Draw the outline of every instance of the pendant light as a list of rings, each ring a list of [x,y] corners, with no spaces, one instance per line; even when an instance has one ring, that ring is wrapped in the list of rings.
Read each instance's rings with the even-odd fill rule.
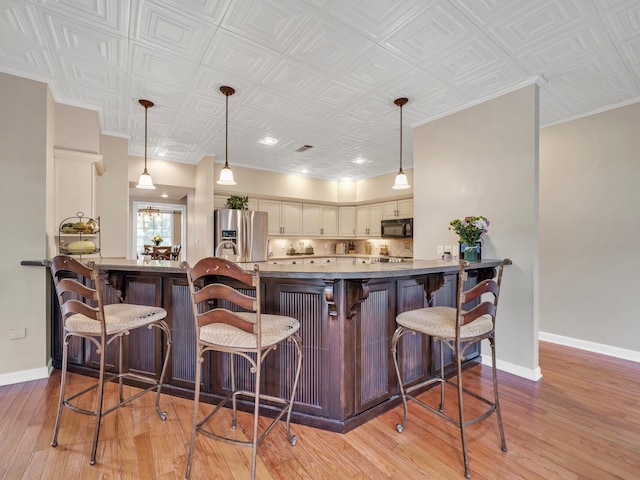
[[[139,102],[145,109],[145,136],[144,159],[144,169],[143,173],[139,176],[139,182],[136,186],[136,188],[143,189],[155,189],[152,179],[147,169],[147,114],[148,108],[153,107],[154,103],[148,100],[140,99]]]
[[[220,86],[220,91],[226,96],[225,117],[225,164],[223,168],[220,173],[220,176],[217,183],[221,185],[235,185],[236,183],[233,177],[233,173],[229,166],[228,161],[228,100],[229,96],[234,94],[235,90],[231,87],[227,86]]]
[[[410,185],[408,183],[407,177],[402,168],[402,132],[403,134],[402,125],[402,107],[408,102],[408,98],[401,97],[394,100],[394,104],[400,107],[400,151],[399,170],[396,176],[394,184],[391,188],[397,190],[410,188]]]

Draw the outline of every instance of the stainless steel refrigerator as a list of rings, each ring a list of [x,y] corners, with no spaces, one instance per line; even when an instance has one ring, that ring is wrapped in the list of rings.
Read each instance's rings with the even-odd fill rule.
[[[214,255],[225,257],[238,262],[258,262],[267,260],[268,238],[268,212],[228,209],[215,209],[214,214]],[[234,252],[233,245],[227,242],[232,242],[238,251]]]

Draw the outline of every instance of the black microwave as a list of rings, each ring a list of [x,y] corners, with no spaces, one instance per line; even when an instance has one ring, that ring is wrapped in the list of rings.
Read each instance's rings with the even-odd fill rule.
[[[404,219],[381,220],[381,238],[412,238],[413,234],[413,218],[406,218]]]

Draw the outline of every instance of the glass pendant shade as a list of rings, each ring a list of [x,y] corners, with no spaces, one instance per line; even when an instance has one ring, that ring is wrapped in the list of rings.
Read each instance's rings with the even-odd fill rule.
[[[233,173],[228,163],[228,100],[229,96],[234,94],[235,90],[231,87],[227,86],[221,86],[220,91],[224,94],[226,98],[225,111],[225,164],[223,168],[220,173],[220,176],[216,184],[225,185],[235,185],[236,183],[233,176]]]
[[[140,175],[138,185],[137,183],[136,188],[143,189],[154,189],[156,188],[153,183],[152,178],[145,168],[145,171]]]
[[[403,189],[409,189],[410,187],[406,174],[401,170],[402,171],[399,171],[395,178],[395,181],[393,187],[392,185],[392,189],[400,190]]]
[[[142,174],[140,175],[138,185],[137,183],[136,188],[143,189],[155,189],[156,187],[153,183],[152,178],[147,169],[147,116],[148,108],[153,107],[154,103],[148,100],[140,99],[139,102],[145,109],[145,134],[144,157],[144,169]]]
[[[218,184],[223,185],[235,185],[236,183],[234,179],[232,170],[230,168],[226,163],[223,168],[220,172],[220,176],[217,182]]]

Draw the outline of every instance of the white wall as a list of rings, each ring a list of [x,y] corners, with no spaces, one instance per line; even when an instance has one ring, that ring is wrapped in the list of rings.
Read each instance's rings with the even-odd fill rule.
[[[0,117],[0,149],[3,158],[0,179],[0,236],[3,242],[4,257],[0,265],[0,385],[48,376],[49,348],[46,292],[48,287],[49,277],[45,268],[21,266],[20,261],[24,259],[44,259],[47,255],[46,216],[48,209],[46,186],[51,180],[48,176],[52,171],[46,160],[52,160],[52,152],[46,152],[53,142],[51,138],[52,132],[47,129],[47,118],[53,118],[49,110],[52,104],[45,84],[0,73],[0,103],[2,110]],[[12,340],[9,336],[12,330],[22,331],[26,331],[26,337]]]
[[[97,214],[100,218],[101,228],[101,252],[103,257],[119,257],[126,258],[129,251],[130,235],[126,234],[130,232],[129,191],[129,186],[126,180],[129,168],[128,145],[127,139],[118,137],[103,135],[101,139],[101,152],[105,168],[103,174],[97,178]]]
[[[213,255],[213,241],[214,181],[214,163],[213,158],[207,156],[202,159],[196,167],[195,184],[195,190],[188,195],[187,206],[187,231],[185,237],[187,241],[187,261],[192,265],[202,258]]]
[[[541,254],[540,331],[625,350],[612,353],[640,361],[640,303],[635,296],[638,283],[639,252],[635,240],[640,234],[640,202],[638,198],[638,183],[640,179],[640,103],[540,130],[540,250]]]
[[[414,254],[416,258],[434,259],[437,245],[457,245],[457,236],[448,229],[450,220],[471,215],[485,215],[490,221],[489,234],[485,236],[482,255],[486,258],[511,258],[514,264],[506,268],[497,321],[498,357],[502,368],[530,378],[538,378],[537,268],[538,186],[538,88],[530,86],[414,129]]]

